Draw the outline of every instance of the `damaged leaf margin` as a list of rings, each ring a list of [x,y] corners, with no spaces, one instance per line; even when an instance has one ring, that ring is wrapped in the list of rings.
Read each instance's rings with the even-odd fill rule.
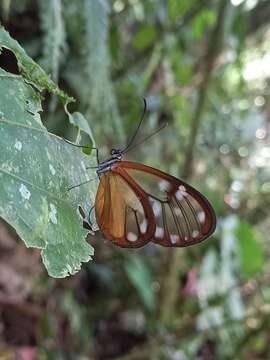
[[[67,104],[76,100],[70,97],[57,86],[50,78],[40,66],[36,63],[26,54],[25,50],[21,47],[17,41],[10,37],[9,33],[0,24],[0,52],[3,47],[8,49],[13,52],[17,59],[17,61],[20,72],[24,79],[28,81],[40,91],[47,90],[51,93],[57,95],[63,104]]]
[[[33,62],[14,39],[0,26],[0,48],[5,47],[11,50],[17,58],[22,76],[13,75],[0,68],[0,214],[2,218],[14,227],[27,246],[41,249],[42,258],[49,274],[54,277],[63,277],[77,272],[81,268],[81,263],[90,260],[94,250],[85,240],[86,232],[81,226],[82,220],[79,215],[78,206],[82,207],[87,215],[94,201],[98,181],[93,181],[67,192],[68,188],[96,177],[95,171],[88,171],[85,167],[97,165],[95,155],[86,156],[78,149],[68,144],[62,139],[48,132],[41,122],[39,113],[42,109],[39,91],[46,89],[59,97],[65,105],[73,100],[60,90],[38,65]]]

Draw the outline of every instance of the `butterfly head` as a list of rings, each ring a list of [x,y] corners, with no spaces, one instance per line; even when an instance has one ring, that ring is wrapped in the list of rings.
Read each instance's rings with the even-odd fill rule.
[[[118,149],[112,149],[110,153],[112,157],[113,158],[119,160],[121,160],[123,156],[123,154],[122,150]]]

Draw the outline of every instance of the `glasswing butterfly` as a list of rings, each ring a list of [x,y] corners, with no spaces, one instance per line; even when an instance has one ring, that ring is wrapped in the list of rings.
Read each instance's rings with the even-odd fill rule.
[[[125,149],[112,149],[110,158],[100,163],[98,157],[98,151],[95,147],[98,161],[97,174],[100,180],[95,200],[95,211],[97,223],[104,237],[120,247],[133,248],[141,247],[150,242],[169,247],[184,247],[198,243],[206,239],[214,232],[216,225],[216,218],[214,210],[205,196],[184,181],[152,167],[129,161],[122,160],[125,153],[154,135],[164,127],[161,128],[138,144],[132,145],[140,127],[146,111],[146,102],[144,98],[144,110],[137,128],[134,134]],[[89,223],[91,223],[89,213]]]

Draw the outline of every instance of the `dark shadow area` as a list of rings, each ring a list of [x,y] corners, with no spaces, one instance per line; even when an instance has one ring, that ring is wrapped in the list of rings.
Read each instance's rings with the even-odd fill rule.
[[[6,71],[14,74],[19,75],[20,74],[16,56],[9,49],[3,48],[0,54],[0,67]]]

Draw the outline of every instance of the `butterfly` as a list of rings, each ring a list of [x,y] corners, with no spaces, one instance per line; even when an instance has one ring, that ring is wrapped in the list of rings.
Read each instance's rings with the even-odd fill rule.
[[[146,110],[146,102],[144,99],[144,111],[137,129],[130,142],[124,150],[112,149],[110,158],[102,162],[98,161],[97,174],[100,180],[95,200],[95,209],[96,221],[104,237],[120,247],[129,248],[139,248],[151,242],[168,247],[184,247],[199,243],[207,238],[214,232],[216,225],[216,218],[215,213],[211,205],[204,195],[185,182],[160,170],[139,163],[123,160],[124,154],[131,149],[131,145],[137,134]]]

